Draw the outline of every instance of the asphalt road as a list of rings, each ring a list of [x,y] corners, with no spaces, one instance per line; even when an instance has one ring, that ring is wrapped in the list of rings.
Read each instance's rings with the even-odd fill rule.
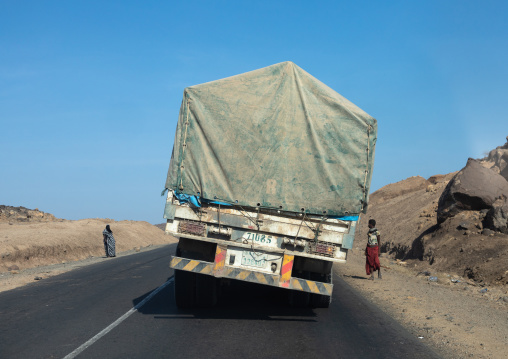
[[[337,276],[334,280],[334,297],[329,309],[292,309],[286,305],[287,291],[243,282],[234,282],[224,289],[218,307],[183,311],[176,308],[173,298],[172,270],[168,267],[170,256],[174,253],[175,244],[163,248],[105,261],[0,294],[0,358],[102,358],[363,358],[438,358],[439,356],[377,308],[368,302]],[[153,290],[166,285],[154,295]]]

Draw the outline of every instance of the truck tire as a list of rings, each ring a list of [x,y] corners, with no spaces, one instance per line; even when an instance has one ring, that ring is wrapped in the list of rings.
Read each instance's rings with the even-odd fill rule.
[[[298,308],[308,307],[310,299],[310,294],[311,293],[297,290],[290,290],[289,299],[289,304],[291,307]],[[303,279],[310,279],[310,273],[306,271],[295,271],[294,274],[297,277]]]
[[[217,278],[207,275],[201,274],[197,274],[196,281],[196,301],[198,306],[203,307],[212,307],[216,305],[218,297],[218,282]]]
[[[310,301],[310,306],[313,308],[329,308],[332,298],[331,296],[316,294],[311,294]],[[332,283],[332,274],[330,273],[331,274],[322,275],[316,274],[311,276],[312,280],[328,283]]]
[[[329,308],[331,301],[331,296],[315,294],[311,294],[310,303],[311,308]]]
[[[175,270],[174,275],[174,290],[175,300],[177,307],[183,309],[187,308],[191,308],[195,305],[196,301],[196,274],[191,272],[179,270]]]
[[[308,307],[310,298],[310,293],[301,291],[294,290],[290,290],[289,299],[289,303],[291,307],[297,308],[301,308]]]

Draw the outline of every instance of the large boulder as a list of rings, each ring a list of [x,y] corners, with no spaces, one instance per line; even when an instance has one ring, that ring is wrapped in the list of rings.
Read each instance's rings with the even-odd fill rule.
[[[442,223],[448,218],[454,216],[460,212],[466,210],[474,210],[491,209],[495,207],[502,207],[506,202],[508,195],[508,182],[505,178],[495,171],[482,165],[480,161],[470,158],[464,168],[450,181],[440,197],[438,205],[437,217],[438,223]]]

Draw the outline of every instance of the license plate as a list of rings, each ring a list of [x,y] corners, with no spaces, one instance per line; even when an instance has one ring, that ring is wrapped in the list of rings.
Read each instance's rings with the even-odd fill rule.
[[[242,254],[242,265],[247,266],[257,267],[264,268],[266,264],[267,256],[265,253],[257,253],[249,251],[244,251]]]

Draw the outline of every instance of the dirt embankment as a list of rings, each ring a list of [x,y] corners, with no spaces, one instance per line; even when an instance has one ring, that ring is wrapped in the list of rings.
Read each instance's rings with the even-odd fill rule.
[[[116,242],[116,252],[120,253],[133,250],[137,251],[152,246],[177,242],[174,237],[165,235],[163,231],[147,222],[135,221],[116,221],[109,219],[87,219],[72,221],[55,218],[53,215],[36,210],[31,210],[21,207],[0,206],[0,272],[6,272],[11,275],[20,274],[24,270],[37,267],[83,260],[95,257],[104,257],[104,252],[102,232],[107,224],[111,226]]]
[[[355,240],[356,249],[365,246],[368,218],[374,218],[382,235],[381,250],[391,258],[401,260],[417,271],[429,271],[433,273],[441,272],[441,281],[454,279],[468,281],[480,286],[495,286],[505,288],[508,284],[508,235],[483,228],[484,211],[464,211],[438,225],[437,220],[438,201],[444,189],[455,173],[433,176],[427,180],[421,177],[413,177],[384,187],[371,195],[368,212],[363,218]]]

